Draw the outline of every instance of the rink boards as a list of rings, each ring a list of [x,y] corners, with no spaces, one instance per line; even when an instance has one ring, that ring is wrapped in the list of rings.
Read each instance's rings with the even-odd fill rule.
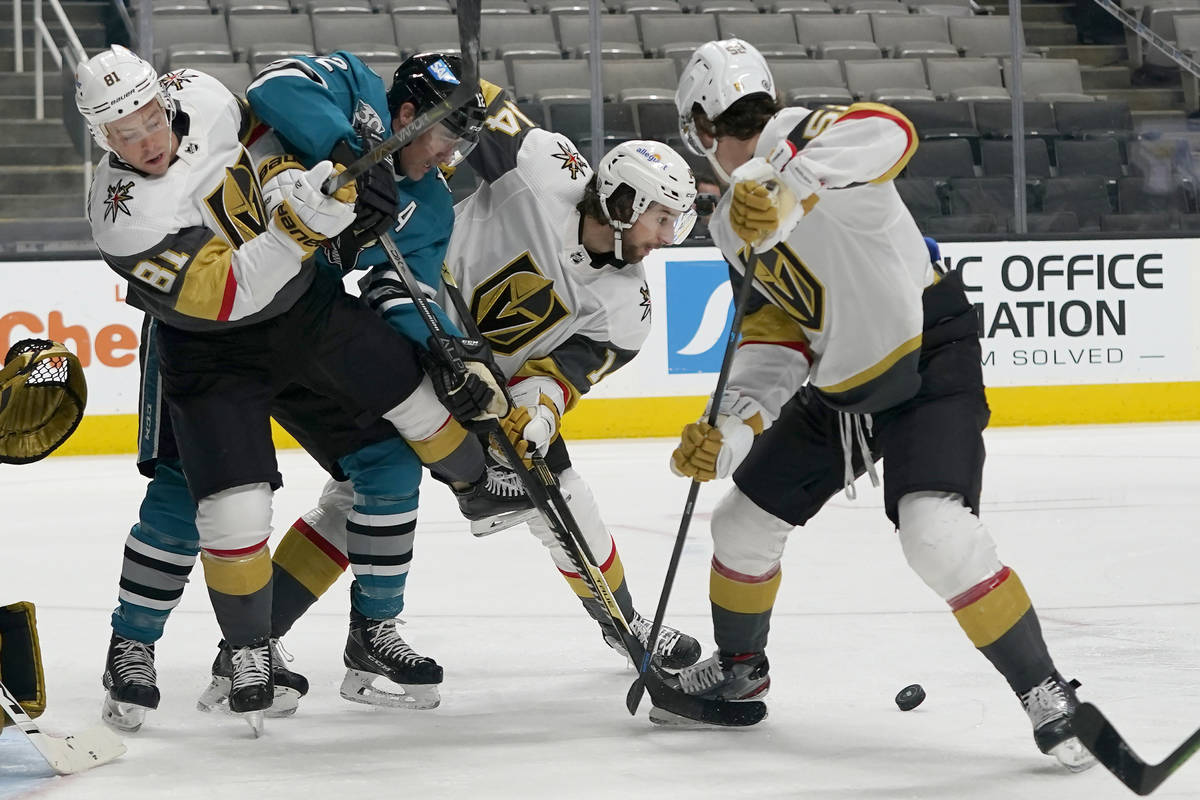
[[[981,320],[984,370],[995,425],[1062,424],[1200,419],[1200,316],[1192,313],[1197,304],[1196,242],[1188,239],[958,243],[942,245],[944,267],[960,271]],[[653,254],[644,264],[653,305],[653,330],[637,359],[599,384],[564,422],[568,437],[671,436],[700,413],[715,382],[733,313],[726,266],[715,248],[674,248]],[[141,314],[124,303],[125,284],[100,261],[0,262],[0,346],[31,335],[63,340],[84,362],[89,384],[89,414],[61,453],[131,452],[136,441],[137,351]]]

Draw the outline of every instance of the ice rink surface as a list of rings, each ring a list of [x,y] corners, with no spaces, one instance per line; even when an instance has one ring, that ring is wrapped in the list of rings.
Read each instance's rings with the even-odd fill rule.
[[[441,485],[426,483],[402,635],[445,667],[442,707],[429,711],[380,711],[339,698],[350,579],[341,580],[284,639],[313,688],[292,719],[268,720],[265,737],[254,741],[244,721],[195,711],[219,637],[199,570],[156,651],[162,702],[117,762],[79,775],[57,779],[12,729],[0,738],[0,798],[341,798],[758,798],[1010,800],[1102,800],[1134,796],[1101,768],[1072,776],[1035,750],[1027,718],[1003,681],[967,641],[943,603],[910,572],[882,509],[882,495],[863,478],[855,503],[840,495],[789,543],[769,650],[773,677],[769,719],[751,730],[663,730],[626,713],[622,699],[635,674],[602,641],[537,541],[521,527],[476,541]],[[1142,756],[1156,763],[1200,723],[1200,424],[990,430],[983,512],[1005,562],[1019,572],[1036,606],[1059,669],[1083,681],[1082,698],[1098,703]],[[145,483],[125,457],[53,458],[30,467],[0,467],[3,510],[1,602],[35,601],[50,697],[41,727],[59,736],[98,723],[100,681],[125,534],[134,519]],[[667,472],[668,440],[574,443],[576,467],[592,485],[622,553],[636,604],[652,615],[688,485]],[[669,610],[669,620],[712,646],[708,612],[709,514],[726,486],[703,486]],[[276,529],[280,532],[314,501],[324,477],[298,450],[280,454],[286,485],[275,497]],[[1200,798],[1199,756],[1163,784],[1155,798]],[[916,681],[929,693],[920,709],[902,714],[892,702],[897,690]]]

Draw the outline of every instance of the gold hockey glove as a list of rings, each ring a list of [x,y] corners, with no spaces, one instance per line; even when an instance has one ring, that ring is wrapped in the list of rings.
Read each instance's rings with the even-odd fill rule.
[[[551,398],[543,393],[538,393],[532,405],[519,405],[520,402],[533,400],[531,396],[522,397],[523,393],[514,388],[514,406],[511,412],[501,420],[501,426],[520,458],[530,467],[529,451],[531,448],[543,456],[547,453],[549,446],[558,435],[561,418],[557,406]]]
[[[57,448],[73,433],[83,416],[87,398],[87,387],[82,368],[76,356],[60,344],[47,340],[27,339],[17,342],[7,353],[0,375],[0,463],[24,464],[40,460]]]

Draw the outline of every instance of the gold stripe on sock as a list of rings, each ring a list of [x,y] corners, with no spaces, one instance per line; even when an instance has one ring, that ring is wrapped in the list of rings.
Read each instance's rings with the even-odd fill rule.
[[[229,559],[212,556],[206,552],[202,552],[201,557],[206,582],[209,588],[219,593],[236,596],[246,596],[260,590],[269,583],[272,573],[270,553],[268,546],[263,546],[260,550],[248,557]]]
[[[625,577],[623,565],[614,542],[608,561],[601,566],[601,571],[611,591],[616,593],[624,583]],[[571,588],[577,596],[585,599],[594,597],[585,582],[575,573],[564,572],[561,573]]]
[[[450,418],[445,425],[430,437],[418,441],[406,440],[421,462],[427,465],[433,464],[446,458],[458,448],[467,437],[467,431],[455,420]]]
[[[954,611],[955,618],[974,645],[978,648],[986,647],[996,641],[1014,626],[1031,607],[1031,602],[1016,572],[1009,571],[1005,579],[993,589],[972,602]]]
[[[319,547],[293,526],[288,531],[276,549],[273,558],[274,563],[290,575],[315,597],[319,597],[333,585],[343,573],[343,567],[334,561]]]
[[[733,577],[725,570],[719,570],[715,562],[710,571],[710,599],[713,604],[731,612],[746,614],[758,614],[770,611],[773,607],[781,581],[781,570],[776,570],[774,574],[764,580],[756,578],[750,581],[740,580]]]

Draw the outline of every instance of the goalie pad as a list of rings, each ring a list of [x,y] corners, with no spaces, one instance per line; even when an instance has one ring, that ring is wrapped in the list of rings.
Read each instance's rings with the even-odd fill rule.
[[[0,372],[0,463],[24,464],[39,461],[62,444],[74,431],[83,417],[87,396],[87,388],[82,368],[76,356],[59,343],[37,339],[26,339],[16,343],[8,352]]]
[[[31,602],[19,602],[11,605],[0,607],[0,681],[7,687],[31,717],[38,717],[46,708],[44,675],[36,626],[35,608]],[[12,723],[6,714],[0,713],[0,728]]]

